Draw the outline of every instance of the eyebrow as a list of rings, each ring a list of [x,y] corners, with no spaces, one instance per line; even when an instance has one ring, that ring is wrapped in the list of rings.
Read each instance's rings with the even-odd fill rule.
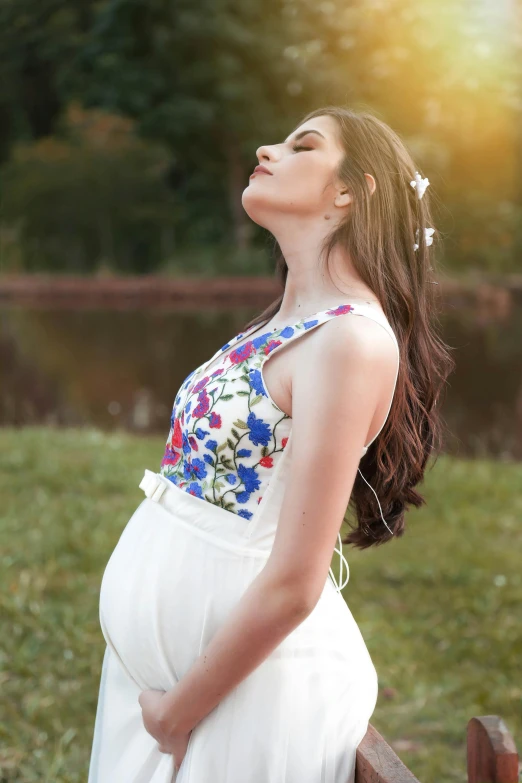
[[[317,130],[313,129],[308,129],[310,130],[305,130],[298,133],[298,134],[291,140],[296,141],[305,136],[311,133],[317,134],[318,135],[325,139],[325,136],[322,134]],[[287,139],[284,143],[288,143],[291,139]]]

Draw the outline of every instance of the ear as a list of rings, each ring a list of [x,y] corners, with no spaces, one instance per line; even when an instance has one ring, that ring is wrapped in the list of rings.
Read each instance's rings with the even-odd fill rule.
[[[364,176],[366,177],[370,191],[370,195],[374,195],[373,194],[376,188],[376,182],[374,178],[371,174],[365,172]]]
[[[336,195],[334,201],[334,205],[337,207],[343,207],[347,206],[352,202],[352,198],[350,194],[347,189],[341,189]]]
[[[334,200],[334,205],[338,207],[343,207],[349,205],[352,201],[351,195],[349,193],[345,188],[339,192],[337,194]],[[371,196],[375,192],[376,186],[376,182],[373,176],[369,173],[365,173],[364,175],[367,181]]]

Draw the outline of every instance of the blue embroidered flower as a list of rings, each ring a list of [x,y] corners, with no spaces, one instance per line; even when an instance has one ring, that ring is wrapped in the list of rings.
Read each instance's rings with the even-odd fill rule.
[[[226,482],[227,480],[229,484],[235,484],[237,479],[235,475],[231,473],[230,473],[225,476]]]
[[[243,509],[238,512],[238,515],[248,520],[252,518],[253,514],[253,513],[245,509]]]
[[[205,444],[206,448],[211,449],[209,450],[215,451],[218,445],[217,441],[213,440],[207,440]]]
[[[260,419],[251,411],[247,419],[247,423],[250,431],[248,436],[254,445],[268,445],[271,438],[271,430],[269,424],[264,422]]]
[[[238,503],[246,503],[250,499],[250,495],[251,493],[244,491],[236,494],[236,499]]]
[[[208,433],[204,430],[200,428],[196,428],[195,433],[196,437],[200,440],[202,440]]]
[[[305,329],[308,329],[314,326],[318,323],[318,319],[314,319],[316,320],[309,321],[304,323],[303,325]]]
[[[185,430],[182,434],[183,443],[182,448],[184,453],[190,453],[191,449],[191,447],[190,443],[188,439],[188,434]]]
[[[250,457],[252,453],[252,450],[246,449],[242,448],[244,449],[239,449],[237,452],[237,457]]]
[[[254,389],[256,395],[263,395],[266,397],[268,396],[265,391],[260,370],[253,369],[249,371],[249,375],[251,379],[252,386]]]
[[[183,489],[189,493],[199,498],[203,499],[203,495],[202,490],[200,486],[197,482],[192,482],[185,488]]]
[[[201,479],[207,477],[207,470],[203,461],[198,458],[196,458],[191,461],[187,460],[184,465],[184,473],[185,479],[196,478]]]
[[[256,350],[260,347],[272,336],[272,332],[267,332],[257,337],[253,338],[252,342]]]
[[[290,326],[286,326],[280,333],[280,337],[288,338],[291,337],[294,333],[295,329],[294,328]]]
[[[238,466],[238,475],[242,483],[244,484],[246,492],[250,493],[260,488],[260,480],[257,471],[253,468],[249,468],[240,463]]]
[[[212,466],[214,466],[215,462],[213,457],[211,455],[207,454],[205,454],[203,458],[206,463]]]
[[[188,414],[190,410],[192,405],[192,401],[189,401],[185,407],[185,412]]]

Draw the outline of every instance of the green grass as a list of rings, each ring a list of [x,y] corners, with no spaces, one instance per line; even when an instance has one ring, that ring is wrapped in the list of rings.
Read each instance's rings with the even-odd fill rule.
[[[361,552],[343,547],[350,566],[350,580],[343,593],[359,625],[379,675],[379,700],[371,721],[422,783],[466,781],[466,724],[473,715],[500,714],[522,750],[522,640],[520,610],[522,603],[522,464],[464,460],[441,456],[418,489],[427,498],[427,507],[408,512],[406,536],[381,547]],[[98,595],[103,570],[124,526],[144,496],[138,485],[145,468],[158,470],[165,439],[79,429],[63,430],[32,427],[0,429],[1,608],[2,612],[0,755],[0,782],[86,783],[104,644],[98,620]],[[338,575],[337,554],[331,563]]]

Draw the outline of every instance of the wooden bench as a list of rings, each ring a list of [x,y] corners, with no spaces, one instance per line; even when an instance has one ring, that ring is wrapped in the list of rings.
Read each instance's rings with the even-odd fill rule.
[[[519,783],[519,758],[514,740],[501,718],[495,715],[472,717],[467,726],[467,783]],[[368,731],[356,751],[355,783],[419,783],[419,781],[405,765],[375,728],[369,723]]]

